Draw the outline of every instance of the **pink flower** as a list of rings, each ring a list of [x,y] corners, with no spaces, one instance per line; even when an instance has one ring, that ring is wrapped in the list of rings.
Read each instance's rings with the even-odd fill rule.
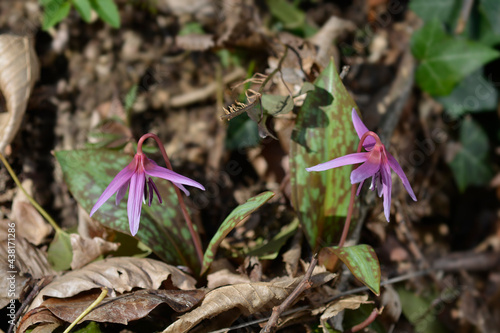
[[[150,177],[159,177],[170,181],[187,195],[189,195],[188,191],[182,184],[196,187],[205,190],[203,186],[197,182],[191,179],[178,174],[168,169],[158,166],[155,162],[148,158],[142,153],[137,153],[130,164],[118,173],[102,194],[92,209],[90,215],[91,217],[115,192],[117,206],[125,194],[130,185],[129,197],[128,198],[127,209],[131,234],[134,235],[138,232],[143,198],[151,206],[154,194],[157,196],[159,203],[163,202],[156,186]]]
[[[387,221],[389,221],[391,202],[391,193],[392,185],[391,170],[392,168],[402,181],[405,188],[413,200],[417,200],[409,182],[401,167],[394,157],[388,152],[376,134],[368,130],[359,117],[354,108],[352,111],[352,120],[356,131],[360,139],[364,139],[363,146],[367,152],[360,152],[342,156],[332,160],[306,169],[308,171],[322,171],[342,166],[363,163],[363,164],[351,172],[351,184],[360,183],[357,192],[358,195],[364,182],[367,178],[372,177],[370,189],[375,190],[376,187],[379,197],[384,196],[384,213]]]

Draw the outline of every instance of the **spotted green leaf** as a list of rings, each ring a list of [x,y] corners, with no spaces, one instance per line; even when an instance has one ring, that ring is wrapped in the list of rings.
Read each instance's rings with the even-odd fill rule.
[[[275,195],[273,192],[267,191],[249,199],[244,203],[235,208],[226,218],[222,223],[210,242],[204,255],[201,273],[203,274],[208,268],[213,260],[218,247],[222,241],[236,225],[260,207]]]
[[[297,122],[292,137],[290,161],[292,194],[292,203],[304,228],[306,236],[312,248],[316,248],[320,245],[331,245],[339,240],[344,220],[348,209],[351,185],[350,180],[351,167],[347,166],[320,172],[307,172],[305,168],[313,166],[356,151],[359,140],[352,124],[351,117],[351,109],[357,107],[352,98],[346,90],[336,71],[332,60],[315,82],[313,87],[308,87],[307,97],[297,116]]]
[[[154,179],[164,201],[161,205],[155,200],[151,207],[143,205],[139,231],[135,237],[149,247],[164,261],[173,265],[182,265],[197,269],[197,260],[191,236],[182,215],[173,186],[168,182],[161,179]],[[61,166],[65,180],[71,192],[76,200],[85,210],[89,212],[103,191],[109,184],[119,171],[129,164],[133,157],[116,151],[102,150],[71,150],[55,152],[56,157]],[[130,235],[126,206],[127,198],[124,198],[117,207],[114,201],[115,195],[102,205],[92,217],[109,228],[125,233]]]
[[[376,254],[374,250],[371,246],[364,244],[340,248],[338,247],[330,247],[325,249],[334,253],[348,268],[355,277],[369,288],[373,292],[378,296],[380,293],[380,282],[381,276],[380,265]]]

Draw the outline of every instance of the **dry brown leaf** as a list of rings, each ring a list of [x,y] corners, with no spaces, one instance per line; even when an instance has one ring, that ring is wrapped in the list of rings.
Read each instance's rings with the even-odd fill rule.
[[[279,305],[294,289],[303,277],[297,278],[285,278],[270,282],[264,282],[240,284],[230,286],[226,286],[210,291],[205,297],[199,307],[184,315],[171,325],[164,330],[163,333],[176,332],[174,333],[186,332],[205,319],[211,319],[217,315],[231,313],[231,318],[225,318],[221,325],[228,325],[242,314],[246,316],[262,311],[270,310],[274,306]],[[312,277],[313,286],[315,287],[323,284],[334,278],[336,274],[328,273],[321,273]]]
[[[3,152],[5,148],[11,141],[14,137],[20,125],[27,106],[28,100],[34,84],[39,76],[39,65],[32,42],[29,37],[18,36],[10,34],[2,34],[0,37],[0,90],[3,95],[6,102],[7,113],[0,114],[0,152]]]
[[[110,298],[106,298],[93,310],[84,319],[99,322],[117,323],[126,325],[131,321],[140,319],[146,316],[160,304],[167,303],[175,312],[184,312],[189,310],[197,304],[203,299],[205,292],[201,290],[142,290]],[[46,308],[58,318],[67,322],[72,322],[87,308],[96,300],[100,292],[86,294],[63,299],[57,298],[51,298],[43,302],[40,308]]]
[[[185,50],[194,51],[204,51],[214,46],[214,36],[209,34],[199,35],[201,34],[187,34],[189,35],[176,36],[175,41],[176,45],[181,48]]]
[[[17,332],[23,333],[30,328],[30,326],[42,323],[44,325],[39,325],[40,329],[36,332],[51,332],[59,326],[63,324],[63,321],[54,316],[51,312],[46,309],[34,309],[27,313],[21,320]],[[40,331],[47,325],[52,325],[47,328],[52,328],[52,331],[50,330]]]
[[[11,218],[16,224],[16,235],[19,237],[23,237],[31,243],[35,245],[40,245],[43,241],[52,231],[52,227],[44,219],[36,209],[29,201],[22,191],[18,190],[13,200]],[[23,187],[31,196],[32,192],[33,183],[31,179],[27,179],[22,182]]]
[[[158,289],[165,280],[170,279],[174,288],[178,288],[184,290],[195,289],[195,279],[187,275],[175,267],[156,260],[145,258],[123,257],[111,258],[92,263],[78,270],[68,272],[68,273],[55,279],[40,292],[31,305],[31,309],[37,307],[43,302],[44,297],[53,297],[64,298],[74,296],[81,292],[90,290],[95,288],[99,289],[103,287],[110,288],[110,296],[116,296],[116,293],[122,294],[135,288],[152,289]]]
[[[15,241],[16,255],[14,264],[16,269],[10,269],[6,260],[5,264],[0,266],[0,290],[8,290],[10,280],[6,278],[14,274],[16,287],[15,290],[15,297],[7,297],[7,292],[0,294],[0,308],[1,308],[8,304],[9,300],[12,298],[18,299],[26,283],[30,280],[29,276],[34,279],[38,279],[45,276],[54,275],[55,273],[50,266],[46,258],[46,254],[41,251],[23,238],[16,238]],[[0,258],[7,258],[9,245],[8,241],[2,241],[0,244]],[[2,225],[7,225],[6,221],[1,221]],[[16,271],[17,273],[8,273],[8,271]],[[1,235],[3,229],[0,232]]]
[[[245,276],[231,272],[229,269],[222,269],[207,275],[207,287],[213,289],[211,288],[216,288],[221,286],[232,285],[236,284],[249,283],[250,279],[246,276]]]
[[[71,264],[71,269],[74,270],[82,267],[97,258],[101,255],[110,252],[115,251],[119,248],[120,244],[116,243],[109,242],[99,237],[91,238],[83,237],[77,234],[72,234],[70,235],[72,250],[73,248],[73,256]]]
[[[371,301],[367,301],[369,295],[352,295],[346,297],[339,300],[336,300],[329,304],[326,309],[323,313],[320,318],[322,322],[323,322],[335,316],[340,312],[346,309],[354,310],[359,308],[361,304],[372,303]]]

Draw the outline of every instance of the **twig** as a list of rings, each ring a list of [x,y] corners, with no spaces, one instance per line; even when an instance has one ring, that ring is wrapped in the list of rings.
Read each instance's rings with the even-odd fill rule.
[[[464,30],[467,22],[470,15],[470,13],[474,0],[463,0],[462,7],[455,31],[456,36],[457,35],[461,34]]]
[[[261,331],[261,333],[269,333],[273,331],[277,324],[277,322],[280,316],[288,307],[292,305],[295,300],[302,294],[302,292],[310,288],[311,288],[312,284],[310,280],[313,271],[317,263],[317,258],[314,256],[307,271],[302,280],[292,293],[288,296],[282,304],[278,306],[273,308],[272,315],[267,323]]]
[[[106,296],[108,292],[108,288],[102,288],[102,291],[98,298],[86,309],[79,315],[63,333],[69,333],[73,327],[77,325],[86,315],[102,302],[102,301]]]

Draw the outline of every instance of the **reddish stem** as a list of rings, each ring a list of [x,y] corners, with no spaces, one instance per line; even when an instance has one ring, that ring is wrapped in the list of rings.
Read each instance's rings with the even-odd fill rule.
[[[352,327],[350,330],[346,331],[347,333],[351,333],[357,332],[369,326],[377,317],[379,313],[377,309],[375,307],[371,313],[363,322]]]
[[[340,241],[339,242],[338,247],[343,247],[345,242],[346,241],[350,226],[352,215],[354,203],[356,187],[354,183],[351,188],[351,192],[350,201],[348,209],[348,212],[344,226]],[[362,136],[358,145],[357,153],[360,153],[363,146],[364,140],[369,136],[373,137],[376,141],[376,145],[380,145],[382,144],[377,134],[371,131],[368,131]]]
[[[175,192],[176,192],[181,209],[194,243],[198,259],[201,265],[203,261],[203,252],[200,238],[198,233],[194,229],[193,224],[188,213],[182,196],[179,188],[174,185]],[[147,133],[140,138],[137,145],[137,153],[142,155],[142,145],[147,138],[153,138],[156,142],[161,152],[166,164],[167,168],[173,171],[172,166],[170,162],[167,154],[163,145],[161,141],[157,135],[151,133]]]

